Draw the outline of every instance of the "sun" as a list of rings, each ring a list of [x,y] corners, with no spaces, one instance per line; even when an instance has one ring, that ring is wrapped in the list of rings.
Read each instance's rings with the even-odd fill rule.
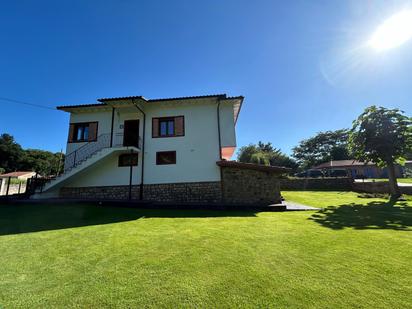
[[[379,26],[368,42],[368,45],[377,50],[381,51],[397,47],[404,43],[412,38],[412,10],[404,10],[390,17]]]

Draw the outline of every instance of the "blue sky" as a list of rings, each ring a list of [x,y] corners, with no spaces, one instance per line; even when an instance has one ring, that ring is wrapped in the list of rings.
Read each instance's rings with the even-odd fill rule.
[[[238,146],[260,141],[269,141],[287,153],[301,140],[321,131],[349,127],[352,121],[365,107],[373,104],[388,107],[398,107],[412,115],[412,41],[384,53],[379,53],[364,45],[374,31],[385,18],[412,4],[405,1],[229,1],[41,1],[3,1],[0,7],[0,97],[4,97],[53,107],[57,105],[91,103],[102,97],[137,95],[154,98],[225,93],[229,95],[245,95],[245,100],[237,127]],[[31,107],[0,101],[0,132],[11,133],[22,146],[57,151],[64,147],[67,137],[68,113]]]

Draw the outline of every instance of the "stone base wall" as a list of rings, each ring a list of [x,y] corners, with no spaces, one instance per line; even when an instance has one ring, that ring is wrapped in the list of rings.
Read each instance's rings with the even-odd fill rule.
[[[128,199],[129,195],[129,186],[126,185],[122,186],[107,186],[85,187],[64,187],[60,189],[60,197],[65,198],[88,199],[101,199],[120,200],[124,200]],[[140,190],[139,186],[132,186],[132,199],[138,199]]]
[[[280,184],[281,190],[325,190],[348,191],[352,190],[353,178],[291,178],[285,179],[281,179]]]
[[[389,183],[387,182],[357,182],[353,183],[353,190],[357,192],[372,193],[390,193]],[[402,194],[412,195],[412,186],[399,186],[400,190]]]
[[[221,182],[196,182],[194,183],[182,183],[160,184],[152,184],[144,185],[143,191],[144,195],[144,200],[148,201],[163,202],[212,203],[217,203],[221,201]],[[60,197],[65,198],[88,199],[124,200],[129,199],[129,186],[126,185],[122,186],[83,187],[65,187],[60,189]],[[132,186],[131,198],[137,201],[140,197],[140,186],[137,185]]]
[[[281,203],[280,186],[279,175],[263,171],[254,170],[231,167],[221,167],[223,186],[223,202],[230,204],[234,204],[267,205]]]
[[[177,202],[200,203],[217,203],[221,202],[221,181],[216,182],[206,182],[184,183],[158,184],[154,184],[144,185],[144,199],[149,201],[164,202]]]

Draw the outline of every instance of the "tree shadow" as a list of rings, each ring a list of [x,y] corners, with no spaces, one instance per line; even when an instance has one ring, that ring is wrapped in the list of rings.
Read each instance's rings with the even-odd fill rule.
[[[255,216],[255,212],[246,211],[196,210],[151,209],[144,209],[120,207],[98,206],[94,204],[72,204],[16,204],[0,205],[0,236],[5,235],[44,231],[86,226],[109,224],[137,220],[143,218],[197,218],[220,217],[242,217]]]
[[[367,229],[387,229],[407,231],[412,231],[412,208],[407,203],[403,202],[394,203],[393,201],[385,202],[379,202],[373,201],[366,204],[345,204],[337,206],[330,206],[319,211],[311,216],[309,219],[325,227],[337,230],[346,228],[350,228],[362,230]]]

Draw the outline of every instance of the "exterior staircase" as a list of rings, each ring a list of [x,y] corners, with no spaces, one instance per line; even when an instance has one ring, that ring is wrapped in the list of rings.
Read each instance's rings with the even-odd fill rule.
[[[113,139],[110,134],[103,134],[98,137],[96,141],[85,144],[65,157],[64,172],[57,177],[50,180],[40,187],[35,190],[35,194],[30,197],[34,199],[53,198],[58,197],[59,189],[80,172],[92,166],[101,160],[115,153],[141,152],[141,140],[139,137],[139,143],[135,146],[123,146],[123,134],[117,134]]]

